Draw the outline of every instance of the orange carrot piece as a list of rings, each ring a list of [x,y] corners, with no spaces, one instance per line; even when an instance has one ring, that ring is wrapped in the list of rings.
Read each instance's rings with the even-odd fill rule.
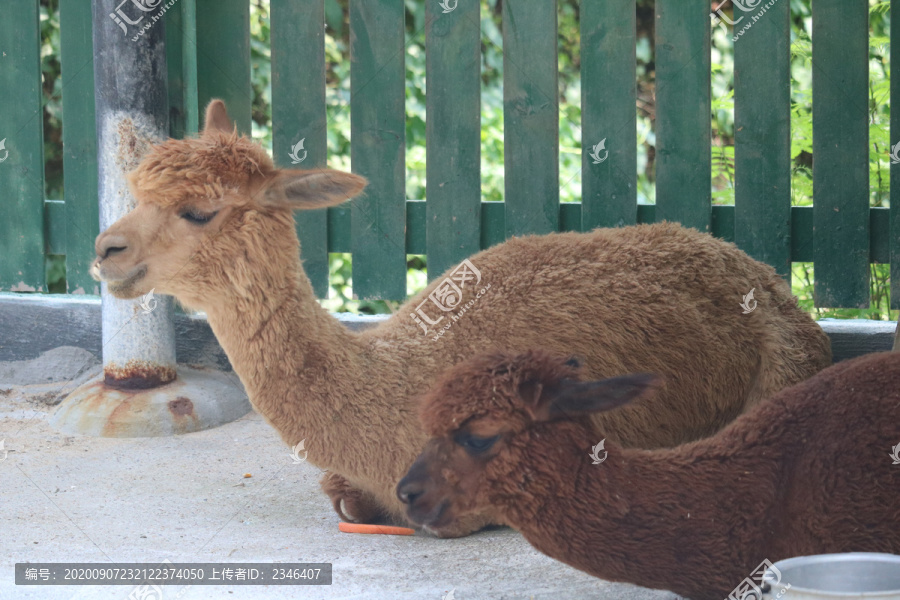
[[[414,535],[414,530],[410,528],[382,525],[358,524],[343,522],[339,522],[339,531],[347,533],[376,534],[399,535]]]

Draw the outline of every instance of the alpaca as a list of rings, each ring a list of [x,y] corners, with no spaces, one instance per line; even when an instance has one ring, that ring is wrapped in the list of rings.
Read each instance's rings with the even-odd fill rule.
[[[762,402],[714,436],[672,449],[629,449],[608,440],[605,445],[584,416],[598,412],[609,435],[628,418],[622,407],[640,398],[646,406],[663,383],[658,375],[632,374],[595,382],[579,382],[577,363],[537,351],[516,355],[482,355],[449,369],[422,401],[422,421],[433,438],[396,489],[413,522],[438,530],[469,514],[489,514],[495,521],[518,529],[538,551],[604,579],[669,590],[696,600],[721,600],[766,559],[772,562],[792,556],[855,551],[900,553],[900,467],[893,462],[890,449],[900,441],[900,353],[872,354],[838,364]]]
[[[202,310],[245,388],[251,402],[290,446],[304,440],[309,462],[328,470],[322,484],[341,518],[365,522],[381,519],[407,523],[403,504],[397,500],[394,488],[428,440],[416,417],[415,399],[448,367],[487,349],[522,351],[535,346],[579,353],[589,374],[596,378],[649,368],[666,374],[670,382],[653,407],[635,407],[616,437],[624,445],[644,447],[670,446],[715,432],[761,398],[808,377],[830,364],[830,341],[815,322],[798,308],[787,284],[769,267],[751,259],[733,245],[672,223],[514,239],[473,256],[465,269],[480,282],[451,281],[462,286],[457,313],[443,311],[428,300],[448,278],[438,279],[381,325],[360,333],[349,331],[318,304],[301,264],[292,211],[337,205],[360,193],[367,181],[356,175],[330,170],[277,170],[261,146],[238,134],[221,101],[213,101],[207,109],[204,131],[199,138],[167,141],[153,147],[128,178],[138,206],[97,237],[93,272],[117,298],[135,298],[151,290],[172,295],[185,306]],[[754,287],[759,308],[743,315],[739,299]],[[441,535],[461,535],[488,523],[476,518]]]

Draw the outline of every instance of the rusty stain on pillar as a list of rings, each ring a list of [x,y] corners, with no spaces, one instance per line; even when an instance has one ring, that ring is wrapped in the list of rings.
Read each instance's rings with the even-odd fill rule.
[[[142,3],[126,3],[110,14],[110,6],[94,2],[93,27],[96,120],[98,140],[100,231],[105,230],[135,207],[136,201],[128,189],[126,175],[135,168],[152,145],[168,137],[168,101],[164,18],[155,19],[162,1]],[[153,297],[156,307],[149,311],[141,307],[141,299],[121,300],[110,295],[104,282],[101,287],[102,301],[103,359],[105,383],[118,389],[147,389],[172,381],[176,376],[173,300],[166,296]],[[139,30],[142,34],[134,40]]]
[[[173,299],[162,295],[123,301],[111,296],[105,282],[101,286],[102,305],[103,375],[79,387],[63,401],[51,418],[51,424],[65,432],[114,437],[139,437],[188,433],[227,423],[248,413],[251,407],[242,388],[228,374],[213,370],[176,365]],[[137,205],[127,186],[126,175],[135,168],[152,145],[168,138],[168,100],[164,17],[168,4],[162,0],[145,0],[114,5],[93,2],[93,29],[96,123],[98,143],[100,230],[104,231]]]

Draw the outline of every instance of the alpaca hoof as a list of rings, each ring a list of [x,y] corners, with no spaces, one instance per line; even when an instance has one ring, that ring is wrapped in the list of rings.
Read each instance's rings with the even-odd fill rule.
[[[352,523],[371,523],[383,517],[384,512],[372,495],[351,485],[344,477],[334,473],[326,473],[321,482],[322,489],[331,499],[334,510],[342,520]]]
[[[372,523],[380,520],[383,516],[383,512],[373,499],[365,491],[350,488],[343,497],[332,498],[333,507],[342,520],[353,523]]]

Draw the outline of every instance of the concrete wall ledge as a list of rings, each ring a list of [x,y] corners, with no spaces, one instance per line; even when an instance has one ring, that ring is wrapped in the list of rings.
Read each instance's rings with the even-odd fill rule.
[[[99,297],[0,293],[0,361],[28,360],[58,346],[74,346],[82,348],[100,358],[102,349],[100,303]],[[891,350],[896,323],[887,321],[823,319],[818,322],[831,339],[835,362],[872,352]],[[177,313],[175,317],[177,358],[180,363],[202,365],[230,369],[229,363],[205,319]],[[361,330],[372,326],[386,319],[386,315],[367,316],[342,313],[334,315],[351,330]]]

